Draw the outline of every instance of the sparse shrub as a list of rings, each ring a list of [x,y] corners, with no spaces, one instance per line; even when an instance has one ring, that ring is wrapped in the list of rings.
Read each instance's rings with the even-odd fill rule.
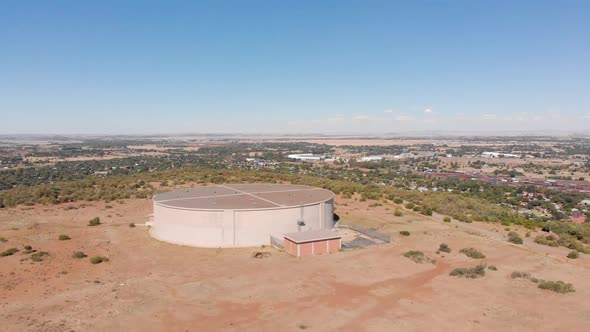
[[[514,243],[515,244],[523,244],[523,239],[520,237],[518,233],[511,231],[513,232],[508,233],[508,242]]]
[[[421,212],[421,213],[425,215],[432,216],[433,214],[433,212],[431,208],[423,208]]]
[[[566,283],[562,281],[540,281],[537,288],[549,290],[559,293],[563,294],[571,292],[575,292],[575,290],[572,284],[570,283]]]
[[[370,204],[369,207],[371,208],[383,206],[383,204],[379,203],[372,203],[374,204]]]
[[[415,262],[420,264],[425,263],[429,263],[436,264],[436,260],[430,258],[424,255],[424,253],[420,251],[409,251],[405,253],[404,252],[403,256],[410,259]]]
[[[37,252],[31,255],[31,260],[35,262],[40,262],[44,260],[45,258],[49,256],[49,253],[45,251],[40,251],[42,252]]]
[[[553,236],[550,235],[546,236],[538,235],[540,236],[535,237],[534,243],[535,242],[539,244],[554,247],[558,247],[559,245]]]
[[[111,209],[114,207],[110,205],[106,205],[105,208],[106,209]]]
[[[484,254],[476,249],[472,248],[464,248],[460,250],[460,253],[462,253],[471,258],[478,259],[482,259],[486,257]]]
[[[129,226],[131,228],[133,228],[137,226],[133,223],[130,223]]]
[[[567,256],[567,258],[573,259],[577,259],[579,256],[578,252],[576,251],[571,251]]]
[[[410,236],[410,232],[408,231],[407,231],[403,230],[405,231],[401,231],[398,233],[402,236]]]
[[[413,209],[415,205],[413,203],[409,202],[410,203],[405,204],[405,208],[409,209]]]
[[[450,272],[450,276],[453,276],[461,278],[471,278],[473,279],[485,276],[485,271],[486,265],[484,264],[480,264],[476,266],[471,268],[457,268],[453,270]]]
[[[101,224],[100,218],[98,217],[96,217],[94,218],[90,220],[89,219],[88,226],[96,226]]]
[[[404,201],[400,198],[395,198],[394,201],[394,203],[398,204],[402,204],[403,202]]]
[[[531,277],[529,280],[534,283],[538,283],[539,281],[540,280],[534,277]]]
[[[0,237],[0,242],[7,242],[8,240],[6,238],[2,237]]]
[[[103,262],[107,262],[110,260],[106,257],[102,256],[95,256],[91,258],[90,261],[93,264],[99,264]]]
[[[451,248],[446,244],[445,243],[441,243],[439,246],[439,247],[438,251],[445,252],[445,253],[449,253],[451,252]]]
[[[10,248],[6,250],[5,251],[0,253],[0,256],[3,257],[10,256],[14,254],[19,251],[17,248]]]
[[[394,216],[400,217],[403,216],[403,212],[401,210],[397,209],[394,212]]]
[[[413,209],[414,212],[420,212],[421,211],[421,207],[417,206],[416,205]]]
[[[511,273],[511,278],[514,279],[528,279],[531,277],[530,274],[531,273],[525,272],[515,271]]]
[[[68,235],[64,234],[60,234],[62,235],[59,235],[58,240],[62,241],[66,240],[70,240],[71,239]]]
[[[531,233],[530,235],[530,232],[526,232],[525,235],[525,237],[528,237],[526,238],[530,237]]]
[[[451,222],[451,218],[449,216],[445,216],[443,220],[445,222],[449,222],[447,223]]]
[[[34,252],[32,248],[33,247],[29,245],[25,245],[24,248],[25,252],[24,250],[24,253],[27,254]]]
[[[488,269],[493,271],[497,271],[497,267],[493,265],[489,265],[491,266],[488,266]]]
[[[75,258],[84,258],[88,256],[84,253],[85,252],[77,251],[73,253],[72,257]]]

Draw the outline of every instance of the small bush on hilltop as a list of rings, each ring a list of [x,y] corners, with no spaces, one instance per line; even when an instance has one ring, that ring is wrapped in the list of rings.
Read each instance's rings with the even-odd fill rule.
[[[523,240],[519,235],[519,234],[513,231],[508,233],[508,242],[510,242],[516,244],[523,244]]]
[[[444,217],[443,221],[446,222],[451,222],[451,218],[447,216],[445,217]]]
[[[403,230],[405,231],[401,231],[398,233],[402,236],[410,236],[410,232],[408,231],[407,231]]]
[[[530,273],[526,272],[515,271],[511,273],[511,278],[514,279],[528,279],[531,277]]]
[[[445,243],[441,243],[439,246],[439,247],[438,251],[442,252],[449,253],[451,252],[451,248],[446,244]]]
[[[96,226],[101,224],[100,218],[98,217],[96,217],[94,218],[90,220],[89,219],[88,226]]]
[[[14,248],[10,248],[6,250],[5,251],[0,253],[0,256],[3,257],[10,256],[14,254],[19,251],[18,249]]]
[[[436,264],[436,260],[430,258],[424,255],[424,253],[420,251],[409,251],[405,253],[404,252],[403,256],[410,259],[415,262],[420,264],[425,263],[429,263]]]
[[[573,259],[577,259],[579,256],[578,252],[576,251],[571,251],[567,256],[567,258]]]
[[[394,211],[394,216],[400,217],[404,215],[403,214],[401,210],[397,209]]]
[[[44,251],[40,251],[42,252],[37,252],[31,255],[31,260],[35,262],[40,262],[44,260],[45,258],[49,256],[49,253]]]
[[[74,252],[72,256],[74,258],[84,258],[88,256],[83,252],[79,251],[78,251],[76,252]]]
[[[460,253],[462,253],[471,258],[478,259],[482,259],[486,257],[484,254],[476,249],[472,248],[464,248],[460,250]]]
[[[103,262],[107,262],[110,260],[106,257],[102,256],[95,256],[91,258],[90,261],[93,264],[99,264]]]
[[[559,293],[563,294],[571,292],[575,292],[575,290],[572,284],[570,283],[566,283],[562,281],[540,281],[537,288],[549,290]]]
[[[556,240],[552,235],[544,236],[540,235],[536,237],[535,236],[534,242],[538,243],[539,244],[554,247],[558,247],[559,245]]]
[[[62,241],[66,240],[70,240],[71,239],[68,235],[64,234],[60,234],[62,235],[59,235],[58,240]]]
[[[484,264],[480,264],[476,266],[471,268],[457,268],[450,272],[450,276],[453,276],[461,278],[473,278],[471,279],[479,278],[485,276],[485,271],[486,265]]]

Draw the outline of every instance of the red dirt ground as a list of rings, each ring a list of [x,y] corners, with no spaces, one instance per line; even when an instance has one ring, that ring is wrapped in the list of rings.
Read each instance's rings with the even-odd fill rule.
[[[504,227],[490,224],[443,223],[440,216],[428,218],[407,212],[403,217],[393,217],[394,204],[371,208],[365,203],[348,200],[345,207],[339,198],[338,212],[344,222],[374,226],[393,235],[393,244],[340,252],[336,254],[297,259],[272,248],[220,249],[199,249],[168,244],[152,239],[143,226],[129,228],[128,223],[143,223],[151,210],[150,200],[129,200],[119,203],[87,202],[88,206],[70,210],[63,209],[68,206],[80,207],[81,203],[0,210],[0,235],[9,241],[0,244],[0,251],[16,246],[21,251],[12,256],[0,257],[0,330],[11,331],[263,331],[267,330],[358,331],[584,331],[590,326],[590,260],[587,254],[576,260],[566,259],[568,249],[544,247],[533,243],[534,234],[521,246],[506,243]],[[499,268],[478,279],[460,279],[448,275],[454,267],[473,267],[480,262],[459,253],[462,247],[475,247],[486,254],[485,262]],[[540,289],[529,280],[514,280],[509,275],[515,270],[529,272],[537,278],[570,282],[575,286],[576,293],[560,294]],[[422,250],[427,256],[437,259],[437,264],[417,264],[401,255],[407,250]],[[32,262],[22,249],[27,244],[40,251],[48,251],[50,256],[44,262]],[[110,262],[92,265],[88,258],[78,259],[70,257],[74,251],[110,257]],[[450,254],[439,255],[434,252],[443,241],[453,249]],[[264,259],[252,259],[255,250],[271,251],[272,256]],[[94,227],[86,226],[87,220],[99,215],[104,224]],[[57,241],[58,234],[68,234],[72,240]],[[398,237],[399,230],[411,231],[410,237]]]

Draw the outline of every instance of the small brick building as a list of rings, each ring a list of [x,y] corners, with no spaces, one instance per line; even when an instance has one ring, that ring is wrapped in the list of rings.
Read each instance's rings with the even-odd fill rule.
[[[326,254],[337,252],[341,249],[341,236],[335,231],[328,229],[321,229],[285,234],[284,237],[284,247],[285,251],[297,257]]]

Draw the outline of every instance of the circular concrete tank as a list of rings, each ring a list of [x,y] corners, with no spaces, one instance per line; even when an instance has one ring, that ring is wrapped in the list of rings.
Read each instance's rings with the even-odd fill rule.
[[[270,184],[227,184],[198,187],[159,194],[153,197],[154,217],[150,232],[153,237],[166,242],[199,247],[242,247],[268,245],[272,236],[282,241],[284,234],[302,231],[334,228],[334,193],[325,189],[296,185]]]

